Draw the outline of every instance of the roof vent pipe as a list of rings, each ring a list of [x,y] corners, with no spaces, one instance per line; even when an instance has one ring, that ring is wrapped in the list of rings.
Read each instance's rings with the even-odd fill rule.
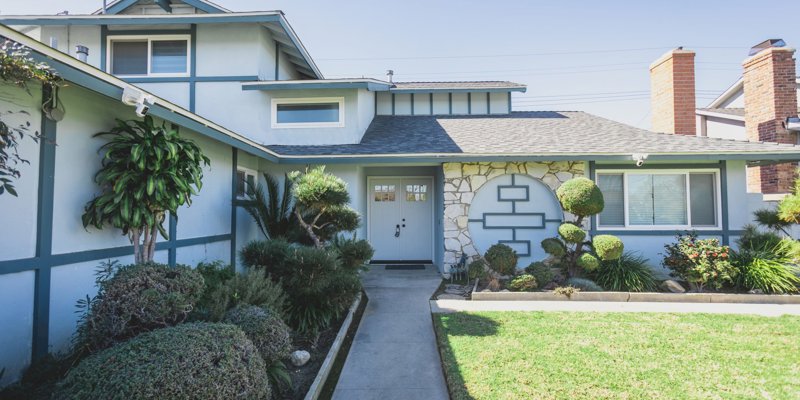
[[[393,79],[394,71],[392,70],[387,70],[386,74],[387,78],[387,80],[389,83],[393,83]]]
[[[89,51],[88,47],[81,45],[77,45],[76,48],[76,53],[77,59],[85,63],[87,62]]]

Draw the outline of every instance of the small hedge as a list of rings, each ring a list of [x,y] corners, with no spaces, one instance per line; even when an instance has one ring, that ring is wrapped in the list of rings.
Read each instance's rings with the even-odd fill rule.
[[[541,246],[546,253],[553,256],[557,258],[563,257],[566,253],[566,248],[562,242],[556,238],[548,238],[541,241]]]
[[[600,265],[600,261],[594,256],[588,253],[582,253],[577,259],[576,264],[587,271],[593,271],[597,269]]]
[[[612,235],[597,235],[592,239],[592,244],[597,255],[604,261],[615,260],[622,256],[624,249],[624,245],[620,239]]]
[[[555,274],[550,267],[542,262],[535,262],[526,267],[525,270],[526,274],[532,275],[536,280],[537,284],[537,288],[541,288],[551,282],[555,279]]]
[[[271,366],[276,362],[288,357],[292,351],[291,333],[290,328],[274,313],[263,308],[251,305],[241,305],[228,311],[223,321],[240,327],[257,348],[266,365]]]
[[[253,344],[238,327],[226,324],[200,323],[190,323],[145,333],[125,342],[90,356],[78,364],[57,386],[53,398],[57,400],[134,399],[267,399],[272,394],[264,362]]]
[[[558,231],[559,234],[566,242],[576,244],[581,243],[585,240],[586,236],[586,232],[580,227],[574,224],[570,223],[564,223],[559,226]]]
[[[528,274],[524,274],[515,278],[508,284],[508,288],[512,291],[523,292],[528,292],[536,290],[538,287],[537,279],[533,276]]]
[[[151,263],[146,264],[124,266],[119,268],[114,276],[107,280],[99,282],[99,294],[92,302],[91,307],[78,331],[76,352],[80,354],[97,351],[108,347],[117,342],[125,340],[147,331],[170,326],[183,322],[201,296],[204,286],[204,279],[198,272],[187,266],[173,266]]]
[[[516,252],[510,246],[503,244],[495,244],[490,247],[485,254],[484,257],[492,270],[502,275],[513,275],[516,270],[518,259]]]
[[[216,322],[220,321],[227,311],[241,304],[259,306],[270,310],[278,315],[283,315],[286,305],[287,297],[281,285],[275,282],[262,270],[255,270],[251,269],[245,274],[238,273],[214,286],[208,286],[194,314],[195,319]]]

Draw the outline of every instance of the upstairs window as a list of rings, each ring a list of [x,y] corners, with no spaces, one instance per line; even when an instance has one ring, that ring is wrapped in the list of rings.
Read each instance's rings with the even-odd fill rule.
[[[286,99],[272,99],[272,128],[309,128],[332,127],[344,127],[344,97],[339,97],[335,98],[308,98]]]
[[[256,178],[256,172],[253,170],[241,167],[237,168],[236,195],[237,199],[247,199],[246,193],[254,188],[257,183]]]
[[[177,35],[173,36],[144,37],[140,36],[110,36],[108,40],[109,53],[107,62],[111,73],[120,76],[188,76],[189,70],[189,35]]]

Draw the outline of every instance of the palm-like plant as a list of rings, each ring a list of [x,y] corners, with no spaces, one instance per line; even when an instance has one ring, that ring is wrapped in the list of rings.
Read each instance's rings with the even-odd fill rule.
[[[276,178],[269,174],[263,174],[265,184],[258,183],[255,187],[248,185],[246,192],[248,200],[243,207],[253,218],[262,234],[268,239],[281,237],[286,238],[289,231],[292,227],[292,223],[294,203],[292,197],[293,181],[286,175],[284,179],[282,190]]]
[[[177,218],[177,208],[185,204],[191,205],[191,196],[196,195],[202,186],[202,165],[210,165],[210,159],[203,155],[201,149],[192,141],[181,137],[176,129],[167,128],[163,122],[161,126],[155,126],[152,117],[146,116],[143,120],[117,121],[117,126],[106,132],[100,132],[94,136],[110,136],[111,140],[99,149],[104,153],[101,170],[95,175],[95,181],[102,189],[102,193],[86,204],[82,218],[84,227],[93,226],[99,229],[108,224],[123,231],[134,247],[135,263],[152,262],[158,233],[167,240],[169,236],[163,225],[167,211]]]

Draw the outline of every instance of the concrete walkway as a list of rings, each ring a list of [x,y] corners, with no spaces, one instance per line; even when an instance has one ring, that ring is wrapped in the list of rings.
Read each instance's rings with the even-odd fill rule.
[[[747,314],[767,316],[794,315],[800,315],[800,305],[794,304],[762,304],[698,303],[656,302],[609,302],[587,301],[475,301],[453,300],[436,300],[431,302],[431,311],[435,313],[444,313],[464,311],[567,311],[594,312],[632,312],[701,313],[726,314]]]
[[[432,324],[429,299],[442,281],[434,267],[428,266],[426,270],[398,271],[386,271],[383,266],[374,266],[363,278],[365,289],[369,300],[335,390],[333,399],[342,400],[375,399],[383,400],[406,399],[418,399],[435,400],[449,398],[444,378]]]

